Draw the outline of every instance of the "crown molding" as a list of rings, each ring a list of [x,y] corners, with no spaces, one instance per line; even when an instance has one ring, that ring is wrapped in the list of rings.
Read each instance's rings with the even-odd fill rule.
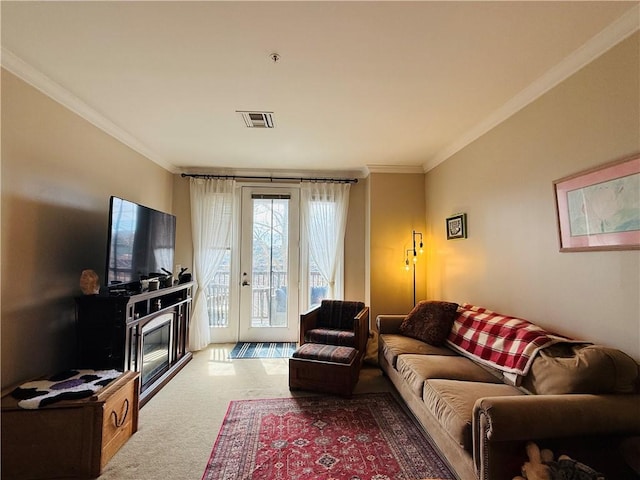
[[[82,100],[4,47],[2,47],[0,63],[2,67],[95,126],[153,162],[173,173],[177,173],[176,167],[146,146],[136,138],[107,118],[102,114],[88,105]]]
[[[367,175],[373,173],[400,174],[421,174],[425,173],[423,166],[419,165],[367,165],[366,168]]]
[[[428,172],[471,143],[540,97],[563,81],[637,31],[640,27],[640,6],[635,6],[622,16],[589,40],[558,64],[543,75],[474,127],[436,154],[423,165],[424,171]]]

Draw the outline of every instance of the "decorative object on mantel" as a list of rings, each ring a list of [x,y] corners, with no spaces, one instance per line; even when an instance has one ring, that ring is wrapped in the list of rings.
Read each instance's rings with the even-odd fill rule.
[[[159,278],[155,277],[157,278],[152,278],[148,280],[148,291],[155,291],[159,289],[160,282]]]
[[[562,178],[553,182],[556,202],[561,252],[597,250],[625,250],[640,249],[640,153],[630,157],[603,165]]]
[[[406,250],[405,255],[405,270],[408,271],[410,270],[410,266],[409,255],[412,254],[413,274],[413,305],[416,306],[416,265],[418,258],[418,252],[421,256],[424,252],[423,247],[423,234],[414,230],[412,232],[412,248]],[[419,235],[419,248],[417,245],[416,239]]]
[[[447,240],[462,238],[467,238],[466,213],[460,213],[447,218],[446,222]]]
[[[166,274],[160,279],[161,285],[161,286],[166,288],[169,287],[173,286],[173,272],[170,271],[164,268],[160,269]]]
[[[100,287],[99,277],[95,271],[90,269],[86,269],[82,271],[80,279],[80,286],[81,290],[84,295],[95,295],[99,293]]]
[[[18,405],[26,409],[36,409],[64,400],[72,400],[90,397],[112,381],[122,375],[122,371],[114,370],[71,370],[59,373],[44,380],[36,380],[25,383],[13,390],[12,396],[19,400]]]
[[[186,267],[182,267],[184,268],[181,268],[179,273],[178,276],[178,280],[179,284],[187,283],[191,281],[192,278],[191,273],[187,273],[185,272],[189,269]]]

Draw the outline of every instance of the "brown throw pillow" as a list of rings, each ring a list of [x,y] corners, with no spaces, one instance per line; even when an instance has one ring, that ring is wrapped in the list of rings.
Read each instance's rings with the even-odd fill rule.
[[[400,327],[401,333],[407,336],[421,340],[432,345],[442,345],[447,338],[454,322],[459,304],[441,301],[420,301],[405,318]]]

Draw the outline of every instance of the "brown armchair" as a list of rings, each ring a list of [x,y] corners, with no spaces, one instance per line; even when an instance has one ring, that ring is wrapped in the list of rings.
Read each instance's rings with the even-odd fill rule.
[[[365,353],[369,332],[369,308],[362,302],[335,300],[322,300],[321,305],[300,315],[300,345],[307,343],[327,344],[332,345],[354,347],[358,352],[358,356],[362,359]]]

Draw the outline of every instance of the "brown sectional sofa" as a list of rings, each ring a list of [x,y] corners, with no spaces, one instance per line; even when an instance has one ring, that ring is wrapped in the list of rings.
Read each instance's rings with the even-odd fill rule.
[[[378,354],[379,365],[391,381],[406,404],[433,440],[461,480],[510,480],[519,473],[526,458],[525,445],[530,439],[558,454],[565,454],[600,471],[610,480],[638,478],[625,459],[621,443],[640,436],[640,396],[638,392],[639,372],[637,363],[622,352],[601,346],[580,344],[557,344],[541,350],[518,387],[508,384],[501,373],[460,354],[447,344],[437,346],[403,335],[400,328],[405,315],[381,315],[376,318],[379,335]]]

